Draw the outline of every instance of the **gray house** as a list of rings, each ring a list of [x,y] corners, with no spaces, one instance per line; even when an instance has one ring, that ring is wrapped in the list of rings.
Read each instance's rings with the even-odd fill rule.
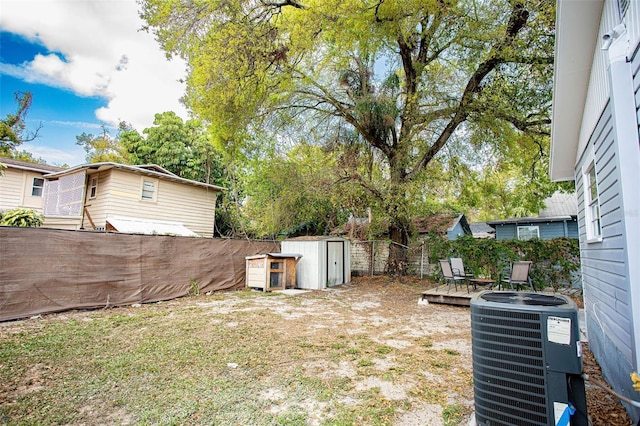
[[[538,216],[490,221],[486,223],[495,229],[495,236],[496,240],[513,239],[525,240],[533,238],[539,238],[545,240],[561,237],[578,238],[577,205],[577,197],[573,194],[557,193],[545,200],[545,208],[541,209]]]
[[[638,121],[640,74],[640,2],[624,0],[596,0],[584,1],[558,0],[557,15],[550,175],[553,180],[575,180],[578,199],[578,218],[584,298],[589,345],[600,365],[605,377],[617,392],[633,400],[639,401],[640,394],[633,389],[629,374],[640,370],[640,145]],[[640,409],[624,403],[635,423],[640,417]]]

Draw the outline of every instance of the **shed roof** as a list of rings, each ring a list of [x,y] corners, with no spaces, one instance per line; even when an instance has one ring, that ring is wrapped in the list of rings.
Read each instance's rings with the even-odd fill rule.
[[[300,236],[298,237],[288,238],[283,241],[313,241],[334,240],[344,240],[346,239],[341,237],[335,236]]]

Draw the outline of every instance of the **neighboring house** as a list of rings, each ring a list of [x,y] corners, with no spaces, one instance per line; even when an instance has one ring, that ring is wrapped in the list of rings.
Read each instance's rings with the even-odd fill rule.
[[[475,222],[469,224],[474,238],[484,238],[495,239],[496,235],[496,230],[485,222]]]
[[[455,240],[458,236],[467,235],[473,235],[470,226],[464,214],[435,214],[431,215],[419,216],[412,219],[412,224],[417,235],[417,240],[423,240],[426,234],[436,234],[445,236],[450,240]],[[351,218],[348,222],[332,231],[331,234],[336,235],[347,236],[351,239],[359,239],[364,240],[368,239],[367,233],[371,218]]]
[[[640,74],[640,2],[625,0],[600,0],[582,1],[558,0],[557,15],[550,174],[553,181],[575,180],[578,199],[578,218],[584,299],[589,345],[603,371],[604,376],[617,392],[636,401],[640,400],[640,394],[633,389],[629,374],[640,369],[640,143],[638,121]],[[635,423],[640,417],[640,409],[623,402]]]
[[[68,229],[81,229],[135,233],[213,236],[216,198],[223,188],[182,178],[156,165],[143,165],[135,166],[104,162],[78,166],[45,176],[44,227]]]
[[[420,240],[422,235],[431,234],[446,236],[448,240],[454,240],[463,235],[472,235],[472,230],[464,214],[435,214],[437,215],[420,216],[413,219],[413,223],[415,227]]]
[[[9,158],[0,157],[0,163],[4,164],[6,168],[0,175],[0,212],[18,207],[32,209],[41,213],[43,204],[44,175],[47,174],[64,170],[64,168],[22,161]]]
[[[533,238],[539,238],[544,240],[561,237],[578,238],[577,205],[577,200],[574,194],[555,193],[553,196],[545,200],[545,208],[539,210],[539,215],[534,217],[513,218],[509,219],[492,221],[486,222],[495,229],[495,238],[498,240],[510,239],[527,240]]]

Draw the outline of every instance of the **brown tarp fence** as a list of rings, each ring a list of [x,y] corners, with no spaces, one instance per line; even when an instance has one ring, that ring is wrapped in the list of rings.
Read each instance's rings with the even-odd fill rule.
[[[242,288],[245,284],[245,256],[280,251],[279,243],[249,241],[150,235],[137,235],[30,228],[0,227],[0,321],[22,318],[39,314],[81,308],[94,308],[152,302],[184,296],[192,289],[192,283],[196,283],[200,292]]]

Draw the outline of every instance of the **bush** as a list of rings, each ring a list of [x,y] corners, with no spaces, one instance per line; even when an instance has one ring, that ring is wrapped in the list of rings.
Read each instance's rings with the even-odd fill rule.
[[[0,216],[0,225],[6,226],[29,227],[37,227],[41,226],[43,222],[43,215],[31,209],[19,208],[15,208],[3,212]]]
[[[579,244],[578,239],[570,238],[557,238],[549,240],[534,239],[525,241],[511,240],[478,239],[468,236],[459,237],[456,241],[449,241],[437,236],[431,236],[427,242],[431,263],[437,263],[438,259],[453,257],[461,257],[465,264],[465,269],[477,276],[484,275],[498,281],[512,261],[527,260],[533,262],[531,277],[535,287],[541,289],[547,287],[557,288],[571,285],[580,268]]]

